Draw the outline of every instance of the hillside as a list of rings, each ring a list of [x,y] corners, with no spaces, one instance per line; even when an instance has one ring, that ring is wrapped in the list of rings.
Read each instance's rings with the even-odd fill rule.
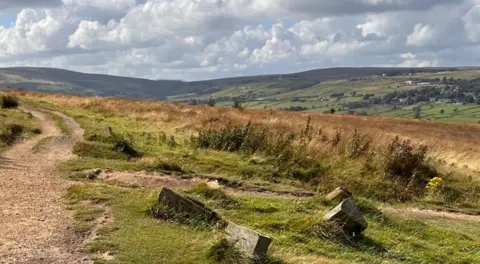
[[[480,125],[379,117],[208,107],[135,100],[93,97],[80,97],[15,91],[9,93],[20,98],[22,109],[28,109],[33,119],[41,125],[42,134],[21,144],[14,144],[3,154],[6,166],[0,175],[8,183],[4,188],[8,202],[15,197],[16,201],[2,204],[3,212],[15,211],[2,221],[7,230],[18,228],[20,221],[16,218],[27,214],[30,227],[20,233],[3,231],[18,240],[49,234],[46,244],[37,243],[45,238],[28,239],[17,249],[21,260],[35,262],[39,258],[66,263],[79,259],[91,259],[96,263],[229,263],[233,264],[264,263],[477,263],[480,259],[478,228],[480,224],[479,139]],[[198,204],[214,209],[221,217],[257,231],[273,239],[266,257],[253,262],[241,259],[238,251],[223,240],[227,231],[220,225],[211,225],[203,220],[167,211],[157,201],[161,187],[168,187]],[[369,226],[362,234],[349,235],[324,219],[324,215],[338,204],[324,196],[341,185],[354,193],[353,201]],[[30,195],[23,195],[33,184],[43,191]],[[34,248],[42,248],[45,255],[30,255]],[[46,225],[31,222],[41,217]],[[0,258],[5,252],[9,250],[0,246]],[[26,166],[30,169],[25,174],[19,166]],[[43,192],[48,193],[49,202],[45,203]],[[51,198],[63,192],[64,199]],[[31,207],[50,212],[45,215]],[[21,164],[14,162],[24,157]],[[67,236],[68,240],[55,240]]]
[[[218,107],[230,107],[237,101],[243,108],[262,109],[275,109],[306,112],[334,112],[347,114],[388,116],[436,120],[468,122],[480,122],[480,71],[475,68],[343,68],[320,69],[299,73],[280,75],[250,76],[190,82],[162,80],[151,80],[95,74],[86,74],[58,69],[38,68],[0,68],[0,86],[43,92],[76,95],[134,98],[153,100],[165,100],[178,103],[191,104],[205,104],[213,100]]]
[[[152,99],[160,99],[169,96],[192,93],[206,94],[231,87],[248,84],[271,83],[271,82],[282,83],[281,86],[286,87],[293,86],[297,89],[307,88],[324,81],[352,78],[359,78],[387,73],[396,75],[411,72],[413,69],[401,68],[342,68],[322,69],[292,74],[280,75],[252,76],[190,82],[167,80],[152,80],[96,74],[87,74],[59,69],[45,68],[33,68],[21,67],[19,68],[0,68],[0,85],[6,87],[19,88],[27,90],[69,94],[74,95],[89,95]],[[440,69],[430,68],[419,68],[413,70],[420,72],[438,71]]]

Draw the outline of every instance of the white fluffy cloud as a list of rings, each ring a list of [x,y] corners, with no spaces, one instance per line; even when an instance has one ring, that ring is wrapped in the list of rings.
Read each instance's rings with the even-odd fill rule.
[[[23,7],[12,27],[7,28],[0,26],[0,66],[39,66],[60,67],[75,70],[152,78],[183,79],[190,80],[252,74],[285,73],[323,67],[342,66],[404,66],[471,65],[476,62],[475,57],[465,51],[477,52],[476,44],[480,41],[480,0],[286,0],[77,0],[45,1],[40,7],[37,1],[18,0],[0,2],[0,8]]]

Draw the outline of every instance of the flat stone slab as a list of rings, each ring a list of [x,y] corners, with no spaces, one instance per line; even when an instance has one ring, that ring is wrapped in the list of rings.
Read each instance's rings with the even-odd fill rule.
[[[352,193],[347,190],[346,188],[340,187],[329,193],[326,197],[327,199],[333,201],[341,202],[344,200],[352,197]]]
[[[187,213],[187,217],[193,218],[195,217],[210,223],[216,223],[221,221],[220,216],[214,211],[202,205],[201,203],[194,201],[179,194],[166,187],[163,187],[159,195],[158,202],[162,203],[168,207],[182,212]]]
[[[325,215],[324,219],[328,222],[334,223],[342,228],[345,233],[349,235],[358,234],[362,232],[368,227],[368,223],[362,215],[360,211],[352,200],[353,199],[349,198],[340,203],[339,205]]]
[[[271,238],[263,235],[251,229],[241,226],[229,221],[226,229],[227,233],[227,240],[233,245],[241,252],[247,257],[253,259],[266,257],[268,249],[271,243]]]

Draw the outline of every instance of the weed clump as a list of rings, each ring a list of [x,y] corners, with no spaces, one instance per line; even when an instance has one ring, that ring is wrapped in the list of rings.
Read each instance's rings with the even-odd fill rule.
[[[304,181],[311,181],[324,173],[318,161],[308,155],[307,148],[312,139],[312,129],[310,125],[310,119],[308,119],[307,125],[298,138],[293,134],[287,134],[279,132],[271,132],[266,129],[259,129],[252,126],[250,121],[244,126],[239,126],[227,127],[217,130],[212,130],[200,131],[198,136],[191,136],[191,142],[194,148],[204,148],[232,152],[241,152],[247,155],[262,154],[287,177]]]
[[[201,196],[206,199],[216,200],[216,201],[220,202],[221,206],[225,207],[237,204],[237,202],[236,201],[226,194],[220,189],[218,189],[210,188],[207,183],[200,183],[191,189],[190,192]]]
[[[12,144],[23,132],[24,131],[24,127],[20,125],[13,123],[9,124],[7,124],[1,127],[0,128],[0,141],[8,145]]]
[[[223,239],[211,246],[208,252],[208,257],[213,263],[232,264],[246,264],[250,262],[243,257],[241,253],[232,245],[225,239]]]
[[[16,96],[8,95],[2,95],[0,99],[1,99],[0,102],[1,108],[5,109],[8,108],[17,108],[19,104],[19,100],[18,99]]]
[[[74,144],[73,149],[73,153],[81,157],[86,157],[106,159],[128,159],[128,156],[123,153],[116,151],[112,150],[112,146],[108,144],[96,142],[79,141]]]
[[[113,134],[111,138],[111,141],[113,145],[113,150],[123,153],[132,158],[136,158],[142,156],[139,152],[135,150],[131,143],[123,136],[119,134]]]
[[[401,141],[398,136],[387,146],[383,159],[384,165],[383,169],[386,176],[394,179],[404,185],[409,185],[411,188],[424,190],[424,187],[430,179],[437,175],[437,172],[427,163],[427,155],[428,149],[426,146],[422,145],[417,148],[413,147],[409,140]]]

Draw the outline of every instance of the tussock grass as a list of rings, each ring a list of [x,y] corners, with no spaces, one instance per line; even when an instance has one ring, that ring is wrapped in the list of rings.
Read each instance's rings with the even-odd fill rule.
[[[16,96],[3,94],[4,95],[0,95],[0,104],[1,108],[5,109],[10,108],[17,108],[19,104],[19,101],[17,97]]]
[[[0,109],[0,149],[4,148],[12,144],[17,140],[21,138],[27,138],[41,133],[37,123],[32,119],[32,115],[17,109]]]

